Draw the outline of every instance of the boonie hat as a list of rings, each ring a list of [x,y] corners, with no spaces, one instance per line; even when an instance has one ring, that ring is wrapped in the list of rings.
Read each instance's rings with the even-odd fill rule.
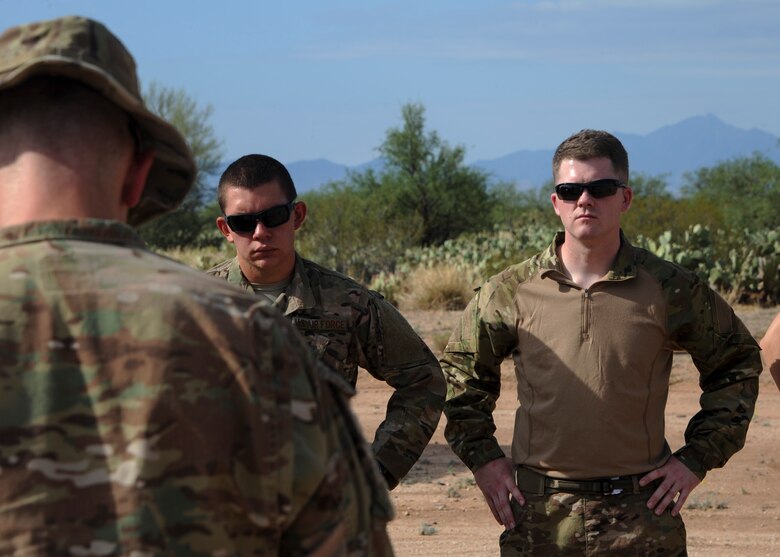
[[[134,59],[118,38],[99,22],[78,16],[68,16],[52,20],[27,24],[7,29],[0,37],[0,91],[12,88],[35,76],[59,76],[69,78],[91,87],[130,115],[155,151],[155,159],[151,169],[139,204],[128,211],[128,224],[137,225],[177,207],[191,188],[196,174],[195,161],[184,137],[170,124],[147,109],[144,105],[140,92]]]

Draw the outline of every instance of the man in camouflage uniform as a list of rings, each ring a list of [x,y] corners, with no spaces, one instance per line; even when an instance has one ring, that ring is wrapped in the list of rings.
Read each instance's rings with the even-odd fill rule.
[[[606,132],[584,130],[563,141],[552,160],[556,187],[550,198],[564,228],[545,251],[494,276],[478,290],[448,342],[442,362],[449,385],[445,411],[448,421],[444,434],[455,452],[472,471],[496,520],[507,528],[500,538],[501,555],[686,555],[685,529],[679,513],[689,495],[711,468],[722,466],[743,445],[756,400],[761,364],[756,342],[723,300],[694,274],[631,245],[620,230],[620,217],[630,206],[633,194],[628,184],[628,157],[619,140]],[[689,351],[700,374],[701,408],[685,431],[685,445],[672,454],[664,433],[664,414],[674,349]],[[495,438],[492,414],[500,389],[500,363],[510,355],[514,360],[519,399],[510,459],[505,456]]]
[[[439,364],[431,352],[399,312],[379,295],[363,287],[348,277],[322,267],[297,255],[294,247],[295,233],[305,220],[307,208],[303,201],[295,201],[297,194],[291,175],[279,161],[264,155],[247,155],[232,163],[221,176],[218,188],[218,199],[223,215],[216,220],[219,230],[236,248],[237,256],[214,267],[209,272],[258,295],[284,312],[302,334],[320,359],[355,386],[358,365],[378,379],[385,381],[395,390],[388,403],[386,419],[377,429],[372,448],[388,486],[392,489],[409,471],[421,454],[436,429],[440,416],[446,388]]]
[[[351,389],[340,378],[315,361],[288,320],[238,289],[149,252],[126,221],[136,224],[175,207],[189,190],[197,170],[182,135],[142,105],[133,60],[120,41],[98,22],[76,16],[11,28],[0,37],[0,393],[0,555],[391,555],[385,526],[392,513],[385,485],[342,395]]]

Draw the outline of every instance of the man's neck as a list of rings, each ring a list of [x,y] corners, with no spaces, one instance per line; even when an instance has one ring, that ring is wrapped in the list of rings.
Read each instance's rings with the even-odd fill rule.
[[[0,167],[0,226],[9,226],[31,222],[91,217],[118,220],[123,220],[124,214],[119,206],[119,186],[113,187],[111,183],[97,184],[87,179],[77,170],[33,152],[27,152],[18,156],[13,163]]]
[[[602,239],[598,242],[584,243],[567,235],[563,244],[558,246],[558,254],[565,269],[573,282],[584,289],[588,289],[607,274],[620,248],[620,238],[619,234],[607,240]]]

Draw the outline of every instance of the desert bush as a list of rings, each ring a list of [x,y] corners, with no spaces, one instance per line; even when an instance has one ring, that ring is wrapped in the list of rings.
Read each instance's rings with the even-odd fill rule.
[[[696,224],[690,227],[681,235],[673,236],[669,230],[654,240],[638,237],[637,242],[659,256],[695,272],[717,290],[731,303],[772,305],[780,303],[780,232],[774,229],[753,231],[747,230],[712,230],[708,227]]]
[[[780,166],[765,155],[755,152],[751,157],[737,157],[720,163],[712,167],[707,167],[685,174],[682,190],[683,195],[691,200],[694,207],[708,203],[715,205],[730,228],[755,230],[780,228],[780,213],[777,209],[780,204]],[[700,224],[706,224],[699,219]]]
[[[217,138],[211,123],[214,108],[209,105],[201,106],[184,90],[166,86],[152,81],[143,94],[146,104],[153,112],[172,123],[187,140],[196,162],[197,170],[196,180],[191,190],[178,208],[140,226],[139,233],[147,244],[156,249],[199,247],[216,244],[211,242],[213,235],[209,233],[215,230],[214,220],[218,213],[214,213],[213,193],[211,184],[218,175],[223,157],[223,142]]]
[[[414,269],[406,278],[402,291],[398,296],[401,309],[413,309],[430,310],[434,309],[459,310],[465,308],[471,297],[474,279],[469,276],[454,266],[444,264],[433,266],[421,266]]]
[[[158,250],[159,253],[193,268],[204,271],[225,260],[235,256],[235,251],[230,243],[224,242],[223,245],[213,247],[191,248],[183,248],[179,247],[166,250]]]
[[[382,294],[384,298],[394,305],[399,306],[399,298],[403,285],[404,275],[399,272],[392,272],[383,271],[373,276],[369,284],[369,288]]]
[[[436,246],[408,249],[395,259],[386,263],[388,269],[373,275],[368,286],[381,293],[393,304],[422,309],[445,309],[465,306],[472,295],[470,289],[510,265],[521,261],[546,248],[552,239],[555,228],[529,225],[517,229],[468,234]],[[695,224],[678,234],[668,230],[654,238],[639,236],[632,238],[632,243],[646,248],[657,255],[696,272],[731,303],[771,305],[780,303],[780,231],[774,229],[754,230],[729,230]],[[161,253],[195,268],[204,270],[235,255],[232,246],[223,240],[217,247],[169,249]]]
[[[417,244],[420,222],[413,217],[405,218],[401,225],[395,218],[388,203],[379,202],[378,195],[373,192],[332,182],[316,192],[310,192],[303,196],[309,208],[307,220],[299,232],[296,241],[298,250],[302,255],[327,267],[348,275],[362,282],[367,281],[375,274],[391,271],[397,261],[407,249]]]
[[[475,274],[481,282],[512,264],[522,261],[547,247],[553,239],[555,228],[537,225],[530,225],[508,230],[497,230],[463,235],[455,239],[446,241],[440,245],[413,249],[406,252],[398,268],[401,273],[417,266],[430,266],[444,264],[450,265],[464,272]]]

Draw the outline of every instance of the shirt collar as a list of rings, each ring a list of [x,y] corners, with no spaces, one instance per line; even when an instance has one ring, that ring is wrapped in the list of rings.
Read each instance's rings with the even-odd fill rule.
[[[296,253],[296,259],[293,276],[287,289],[280,297],[274,305],[283,310],[284,314],[288,315],[298,310],[315,308],[317,306],[315,295],[307,274],[304,259]]]
[[[620,229],[620,248],[607,273],[602,280],[609,281],[619,281],[634,278],[638,272],[635,259],[635,249]],[[557,232],[553,241],[547,249],[539,255],[539,265],[542,277],[552,276],[565,278],[565,272],[557,253],[557,247],[565,241],[565,231]]]
[[[286,315],[298,310],[316,307],[316,300],[306,272],[304,261],[296,252],[296,259],[292,278],[288,286],[273,304]],[[236,256],[232,261],[228,270],[227,281],[246,290],[252,291],[252,285],[246,278],[241,270],[238,259]]]
[[[125,224],[113,220],[91,219],[72,219],[68,220],[39,221],[0,228],[0,247],[41,241],[64,240],[73,240],[113,244],[146,249],[144,242],[132,228]]]

